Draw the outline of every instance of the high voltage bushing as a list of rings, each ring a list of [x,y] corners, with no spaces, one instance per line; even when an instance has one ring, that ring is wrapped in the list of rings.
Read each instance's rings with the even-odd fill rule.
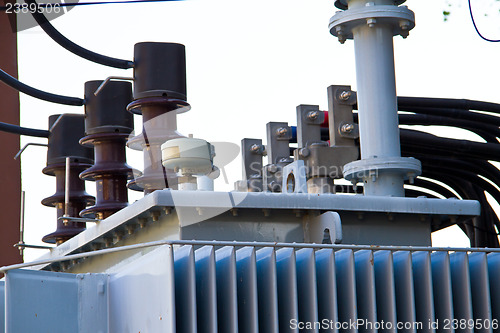
[[[183,44],[167,43],[157,43],[147,42],[136,44],[134,50],[134,101],[128,105],[128,110],[136,114],[143,114],[143,130],[141,134],[131,139],[127,144],[130,148],[144,151],[144,170],[143,175],[135,179],[128,184],[131,189],[142,190],[147,194],[159,189],[170,188],[175,188],[177,184],[177,177],[174,171],[166,169],[161,164],[161,144],[173,138],[183,137],[177,130],[176,118],[177,114],[188,111],[190,107],[186,100],[186,73],[185,48]]]
[[[85,83],[85,136],[79,141],[82,145],[94,147],[94,165],[80,174],[80,178],[84,180],[96,180],[96,205],[79,212],[82,217],[94,216],[99,219],[103,219],[128,206],[127,181],[133,178],[133,170],[126,162],[125,144],[128,137],[133,130],[133,115],[125,109],[132,99],[132,84],[128,82],[110,81],[103,87],[97,95],[94,94],[103,81],[90,81]]]
[[[92,153],[91,149],[84,147],[79,144],[79,139],[84,135],[84,115],[72,114],[63,114],[49,116],[49,128],[50,132],[47,159],[47,166],[41,171],[45,174],[56,177],[56,193],[49,197],[42,200],[43,205],[57,208],[57,216],[58,218],[56,231],[43,237],[42,240],[47,243],[55,243],[59,244],[71,238],[85,230],[85,223],[77,222],[67,222],[66,224],[60,219],[66,212],[68,217],[79,217],[79,212],[95,202],[95,198],[85,192],[85,182],[79,178],[79,173],[91,166],[93,162]],[[65,182],[66,157],[70,157],[69,193],[69,203],[67,209],[65,205]]]

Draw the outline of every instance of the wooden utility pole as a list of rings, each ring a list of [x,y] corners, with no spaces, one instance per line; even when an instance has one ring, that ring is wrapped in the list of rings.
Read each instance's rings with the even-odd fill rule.
[[[22,258],[18,249],[12,246],[19,241],[20,202],[21,192],[21,176],[20,161],[12,159],[20,149],[20,138],[18,135],[0,132],[0,266],[22,262]],[[15,27],[16,19],[14,14],[7,14],[4,12],[0,12],[0,68],[16,78],[18,74],[17,59],[17,36]],[[20,116],[19,93],[15,90],[0,82],[0,122],[19,125],[20,121]]]

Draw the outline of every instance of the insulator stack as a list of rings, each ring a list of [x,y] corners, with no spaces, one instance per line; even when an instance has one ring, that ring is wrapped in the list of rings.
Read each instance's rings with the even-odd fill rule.
[[[172,43],[154,43],[148,42],[136,44],[134,50],[134,101],[128,105],[128,110],[132,112],[143,116],[143,130],[141,134],[131,139],[127,144],[130,148],[144,151],[144,171],[142,176],[137,178],[129,183],[130,189],[143,190],[147,194],[159,189],[170,188],[177,188],[177,177],[174,171],[166,169],[161,164],[161,145],[171,139],[183,137],[177,130],[177,114],[188,111],[190,107],[186,100],[186,73],[185,50],[184,45]]]
[[[80,178],[84,180],[94,180],[96,184],[96,204],[80,212],[81,217],[94,216],[99,219],[103,219],[128,206],[127,181],[133,178],[133,170],[126,162],[126,155],[125,146],[127,138],[133,130],[133,115],[125,109],[132,99],[132,84],[128,82],[110,81],[95,95],[96,91],[103,81],[90,81],[85,83],[85,137],[80,140],[81,145],[94,146],[94,165],[80,174]]]
[[[92,155],[92,150],[84,147],[79,144],[79,140],[84,134],[84,115],[70,114],[63,114],[49,116],[49,128],[50,132],[47,159],[47,165],[42,171],[44,174],[56,177],[56,193],[49,197],[41,201],[43,205],[57,208],[57,227],[56,231],[47,235],[42,238],[43,242],[60,244],[73,237],[83,231],[86,227],[85,223],[68,221],[70,222],[65,223],[58,218],[67,213],[67,217],[79,217],[79,212],[95,202],[95,198],[85,192],[85,182],[79,178],[79,174],[84,170],[91,166],[93,162]],[[65,203],[65,194],[66,182],[65,178],[66,164],[66,158],[70,157],[69,192],[69,203],[67,209]]]

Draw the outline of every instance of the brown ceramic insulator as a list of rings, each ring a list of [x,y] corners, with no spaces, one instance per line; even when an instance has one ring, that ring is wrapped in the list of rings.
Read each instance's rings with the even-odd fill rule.
[[[182,100],[173,99],[165,97],[147,97],[136,100],[128,105],[128,110],[135,113],[141,112],[143,119],[143,130],[141,134],[129,140],[127,144],[130,148],[143,151],[144,155],[144,171],[142,176],[136,178],[128,184],[129,188],[137,190],[144,190],[145,194],[158,190],[166,188],[176,188],[177,184],[177,176],[173,170],[168,170],[163,167],[161,159],[161,145],[168,140],[184,136],[176,131],[176,114],[183,112],[188,111],[190,107],[188,103]]]
[[[68,217],[79,217],[79,212],[89,205],[94,203],[94,197],[85,192],[85,182],[79,178],[79,173],[91,165],[71,161],[70,166],[69,200]],[[66,165],[62,163],[50,165],[43,169],[43,173],[49,175],[56,177],[56,193],[49,197],[41,201],[43,205],[57,208],[57,218],[63,216],[65,212],[65,175]],[[75,222],[69,222],[65,224],[58,219],[56,231],[47,235],[42,238],[43,242],[60,244],[82,232],[86,228],[85,223]]]
[[[129,134],[123,133],[99,133],[86,136],[79,141],[83,145],[93,145],[95,161],[94,165],[80,174],[80,178],[84,180],[96,180],[96,204],[92,207],[87,208],[80,213],[81,217],[94,216],[99,219],[104,219],[118,211],[128,206],[127,181],[133,178],[132,168],[126,162],[126,157],[125,144]]]

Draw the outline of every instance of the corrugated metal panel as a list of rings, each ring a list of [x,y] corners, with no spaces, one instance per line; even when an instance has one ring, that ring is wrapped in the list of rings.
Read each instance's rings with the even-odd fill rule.
[[[296,252],[297,285],[299,314],[299,320],[303,322],[310,322],[314,323],[318,322],[318,306],[317,287],[315,263],[315,254],[313,249],[307,249],[301,249]],[[308,332],[319,332],[319,327],[314,327]]]
[[[291,248],[284,248],[276,251],[277,280],[279,281],[277,291],[278,289],[278,307],[279,317],[278,321],[279,325],[279,331],[282,332],[289,330],[292,332],[299,332],[298,328],[290,329],[290,324],[292,320],[300,320],[298,313],[298,300],[297,287],[296,264],[295,251]]]
[[[196,249],[188,244],[172,250],[172,246],[153,251],[131,262],[109,277],[110,332],[262,332],[435,332],[472,332],[497,333],[500,305],[500,253],[430,251],[419,251],[399,248],[398,251],[315,248],[292,246],[279,248],[269,247],[240,247],[236,245],[216,248],[214,244]],[[7,275],[7,320],[17,328],[7,332],[31,332],[39,322],[46,324],[58,321],[65,312],[69,310],[74,321],[75,312],[87,319],[91,315],[85,311],[100,304],[95,297],[82,299],[79,294],[91,294],[98,286],[95,281],[82,285],[76,275],[45,272],[10,271]],[[61,299],[51,299],[49,303],[37,303],[33,300],[55,291],[65,296]],[[63,328],[67,331],[82,332],[95,331],[72,322]],[[34,310],[37,315],[28,325],[17,318],[28,317]],[[12,300],[13,291],[22,302]],[[85,321],[94,326],[94,321]]]
[[[436,252],[431,254],[431,260],[433,284],[434,303],[435,311],[435,317],[438,323],[442,323],[443,324],[436,327],[436,331],[440,333],[453,333],[454,331],[453,327],[445,324],[450,318],[454,318],[453,309],[453,302],[451,280],[450,263],[449,254],[446,252]]]
[[[410,251],[398,251],[393,254],[395,291],[397,315],[398,321],[405,323],[416,323],[416,315],[413,278],[412,261],[412,257]],[[413,333],[417,332],[417,327],[413,326],[398,329],[399,332],[404,333]]]
[[[196,278],[195,269],[194,250],[192,246],[187,245],[177,249],[174,253],[175,287],[175,294],[176,306],[175,310],[176,316],[176,324],[177,332],[193,333],[197,332],[196,290]]]
[[[276,271],[276,254],[273,248],[264,248],[256,251],[257,269],[258,295],[258,303],[259,309],[258,313],[259,319],[259,332],[268,333],[266,332],[278,333],[278,297]]]
[[[470,283],[469,266],[467,253],[460,253],[452,253],[450,256],[451,280],[452,284],[453,302],[455,318],[462,320],[466,320],[467,322],[473,318],[472,307],[472,301]],[[467,325],[463,326],[458,324],[455,330],[458,333],[471,333],[474,331]]]
[[[375,281],[376,292],[377,318],[379,323],[385,322],[392,323],[397,323],[396,314],[396,302],[394,276],[394,266],[392,252],[390,251],[378,251],[374,253]],[[378,330],[379,332],[394,333],[396,332],[396,326],[387,326]]]
[[[237,282],[238,314],[239,332],[244,333],[256,333],[259,331],[258,304],[257,269],[255,248],[251,247],[245,247],[236,251]]]
[[[356,322],[358,317],[357,313],[356,286],[356,281],[354,263],[354,253],[352,250],[344,249],[345,250],[340,250],[335,253],[336,273],[338,305],[338,309],[339,323],[347,323]],[[356,327],[347,324],[346,328],[342,329],[342,332],[350,332],[354,333],[358,331]]]
[[[472,298],[473,318],[480,318],[484,321],[488,322],[492,322],[491,310],[490,289],[489,284],[487,256],[485,253],[470,253],[469,258],[470,282]],[[492,326],[486,327],[482,324],[480,328],[477,324],[474,330],[477,333],[492,333]]]
[[[435,332],[435,328],[427,324],[430,322],[434,322],[435,318],[433,289],[430,253],[425,251],[426,252],[413,252],[412,255],[413,277],[415,296],[416,321],[424,324],[420,332]]]
[[[373,251],[365,250],[361,250],[354,253],[357,297],[358,311],[358,319],[367,321],[358,327],[359,332],[374,333],[378,330],[371,324],[377,323],[376,295],[375,291],[374,260]]]
[[[208,333],[217,333],[217,302],[216,279],[215,251],[213,246],[205,246],[195,251],[196,290],[198,329],[199,332]]]
[[[233,247],[227,246],[220,249],[215,252],[216,264],[217,290],[217,315],[219,330],[220,333],[233,333],[238,331],[237,287],[236,276],[236,263],[235,248]]]
[[[488,265],[488,271],[490,283],[490,294],[492,313],[492,318],[500,319],[500,283],[497,282],[500,281],[500,253],[491,253],[487,255]],[[500,332],[500,328],[498,327],[492,329],[496,333]]]
[[[338,322],[337,297],[335,265],[335,257],[333,249],[321,249],[315,252],[316,266],[316,274],[318,298],[318,318],[320,322],[334,323]],[[329,327],[321,328],[319,332],[338,332],[338,328],[334,326],[332,331]]]

